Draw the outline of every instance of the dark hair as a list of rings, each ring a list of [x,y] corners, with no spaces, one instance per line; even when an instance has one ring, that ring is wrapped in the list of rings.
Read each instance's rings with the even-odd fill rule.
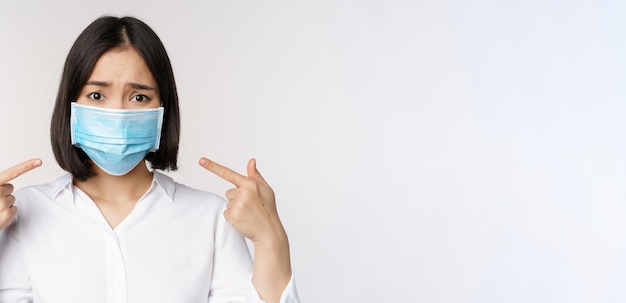
[[[78,95],[90,76],[97,60],[106,52],[114,48],[128,46],[136,49],[144,60],[156,82],[164,112],[159,151],[149,153],[145,158],[150,162],[153,169],[176,170],[180,131],[180,121],[177,91],[170,61],[162,42],[153,30],[143,22],[133,17],[119,17],[105,16],[95,20],[80,34],[70,50],[66,60],[51,120],[51,141],[56,160],[61,168],[71,173],[76,179],[83,181],[96,174],[91,170],[92,163],[87,155],[79,148],[71,145],[70,114],[70,104],[77,99]]]

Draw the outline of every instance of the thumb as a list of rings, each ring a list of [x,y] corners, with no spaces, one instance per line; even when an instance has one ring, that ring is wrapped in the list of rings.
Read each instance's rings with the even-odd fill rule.
[[[249,160],[247,167],[247,176],[251,178],[261,182],[267,184],[267,183],[262,176],[256,167],[256,159],[253,158]]]

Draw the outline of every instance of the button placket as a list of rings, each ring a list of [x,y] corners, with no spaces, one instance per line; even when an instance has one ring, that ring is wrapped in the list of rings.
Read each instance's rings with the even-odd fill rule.
[[[107,302],[110,303],[127,303],[127,285],[126,268],[122,252],[117,238],[115,235],[105,234],[105,259],[108,285],[107,283],[107,295],[108,293]]]

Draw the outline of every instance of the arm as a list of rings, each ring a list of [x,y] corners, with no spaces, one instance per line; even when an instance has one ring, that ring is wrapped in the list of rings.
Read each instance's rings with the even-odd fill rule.
[[[292,276],[290,260],[290,255],[288,239],[280,221],[276,221],[274,224],[275,231],[266,239],[254,241],[254,255],[253,276],[252,280],[257,290],[267,302],[279,302],[281,296]]]
[[[252,303],[273,302],[266,295],[267,291],[263,292],[258,284],[267,281],[272,281],[277,278],[269,275],[265,276],[263,272],[273,275],[278,270],[271,265],[272,260],[265,260],[259,257],[259,245],[255,245],[255,260],[253,265],[244,239],[223,216],[217,217],[214,259],[214,263],[209,302],[243,302]],[[292,303],[298,303],[299,301],[293,278],[288,276],[284,286],[277,290],[275,302]],[[269,253],[268,258],[273,259],[277,256],[274,251]],[[265,269],[254,268],[260,264],[267,265]],[[275,283],[265,283],[272,287]],[[252,278],[249,274],[254,271]],[[281,262],[285,260],[277,260]],[[265,300],[261,299],[261,295]]]
[[[0,302],[6,302],[27,303],[32,302],[32,293],[29,279],[24,257],[24,252],[19,239],[19,223],[16,217],[17,209],[14,205],[15,201],[13,194],[13,186],[8,182],[26,172],[38,167],[43,163],[38,159],[32,159],[14,166],[4,171],[0,172]]]
[[[253,158],[248,162],[247,176],[241,175],[228,168],[222,166],[203,157],[199,163],[203,167],[235,185],[237,187],[225,192],[228,200],[227,208],[224,212],[225,219],[242,235],[251,240],[254,245],[254,260],[252,281],[258,293],[265,302],[272,303],[279,303],[286,290],[294,302],[298,302],[295,286],[290,282],[292,278],[289,247],[287,236],[278,216],[273,190],[256,169],[256,162]]]
[[[23,249],[19,240],[19,219],[16,218],[13,222],[0,232],[0,302],[23,303],[29,303],[33,302],[32,293],[27,270],[25,263]]]

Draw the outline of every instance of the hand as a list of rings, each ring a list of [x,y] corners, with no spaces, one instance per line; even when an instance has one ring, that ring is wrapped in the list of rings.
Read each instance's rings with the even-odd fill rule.
[[[226,219],[240,234],[250,239],[254,245],[254,261],[252,281],[260,296],[266,302],[279,302],[282,293],[289,281],[292,274],[291,269],[289,247],[287,236],[278,216],[276,208],[274,192],[256,168],[256,159],[251,159],[248,163],[246,177],[228,168],[220,165],[205,158],[201,158],[199,162],[201,166],[236,186],[225,193],[228,200],[227,209],[223,212]]]
[[[14,166],[0,173],[0,229],[2,229],[12,221],[17,212],[17,207],[14,206],[15,198],[12,194],[13,192],[13,185],[9,184],[8,182],[29,171],[37,167],[41,166],[42,162],[40,159],[32,159]]]
[[[276,208],[274,192],[256,168],[256,160],[251,158],[248,164],[246,177],[228,168],[214,162],[206,158],[201,158],[199,162],[201,166],[236,186],[236,187],[227,191],[225,196],[228,200],[227,208],[224,212],[225,219],[242,235],[250,239],[255,245],[259,243],[266,243],[271,244],[282,240],[286,236],[278,215]]]

